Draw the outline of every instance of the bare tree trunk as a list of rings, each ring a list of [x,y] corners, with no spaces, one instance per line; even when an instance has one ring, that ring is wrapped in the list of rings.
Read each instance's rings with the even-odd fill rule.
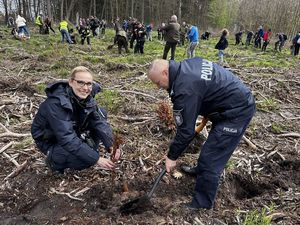
[[[131,17],[133,17],[134,13],[134,0],[131,0]]]
[[[94,9],[93,13],[95,17],[97,13],[97,12],[96,8],[97,10],[96,5],[96,0],[94,0],[94,5],[93,3],[94,7],[93,11]]]
[[[76,25],[79,25],[79,19],[80,15],[79,17],[79,12],[76,12]]]
[[[128,9],[128,3],[129,5],[128,0],[126,0],[125,3],[125,16],[127,20],[128,14],[129,16]]]
[[[114,20],[114,12],[113,5],[113,1],[112,0],[110,1],[111,11],[111,22],[115,21]]]
[[[67,10],[66,19],[69,20],[71,13],[75,5],[76,1],[74,0],[72,0],[70,4],[70,5]]]
[[[53,19],[51,7],[51,3],[50,0],[47,0],[47,10],[48,18],[52,20]]]
[[[64,0],[61,0],[61,4],[60,11],[61,15],[60,16],[60,20],[63,20],[64,18]]]
[[[28,14],[30,18],[33,18],[34,17],[32,13],[32,9],[31,4],[32,6],[31,1],[33,0],[28,0],[27,4]]]
[[[182,8],[181,10],[182,6],[182,0],[179,0],[178,3],[178,21],[181,22],[183,22],[180,20],[182,20],[181,16],[181,12]]]
[[[90,3],[89,11],[88,16],[89,17],[90,17],[92,13],[92,9],[94,0],[91,0]]]
[[[8,24],[8,4],[7,0],[3,0],[3,4],[5,12],[5,23]]]
[[[116,18],[119,17],[119,12],[118,8],[119,4],[118,5],[118,0],[116,0]]]
[[[18,0],[17,4],[16,4],[18,8],[18,11],[20,15],[22,14],[21,1],[22,0]]]
[[[102,5],[101,19],[105,18],[104,17],[104,12],[106,5],[106,0],[104,0],[103,7]]]
[[[141,18],[143,24],[145,20],[144,17],[144,0],[141,0],[141,15],[142,13]]]
[[[28,19],[27,17],[27,13],[26,4],[27,6],[26,0],[22,0],[23,16],[24,18]]]

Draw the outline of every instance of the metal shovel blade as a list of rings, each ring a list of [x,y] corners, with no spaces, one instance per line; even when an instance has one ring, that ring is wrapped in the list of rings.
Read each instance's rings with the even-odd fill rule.
[[[165,175],[166,171],[167,170],[163,169],[157,178],[150,192],[146,195],[139,198],[134,199],[124,204],[120,207],[120,212],[125,214],[127,213],[131,213],[135,212],[137,213],[141,211],[143,211],[143,209],[151,205],[150,198],[151,198],[159,183],[163,176]]]

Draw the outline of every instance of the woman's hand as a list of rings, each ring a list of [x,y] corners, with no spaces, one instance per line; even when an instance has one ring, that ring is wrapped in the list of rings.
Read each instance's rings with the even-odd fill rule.
[[[97,162],[97,165],[106,169],[113,170],[115,168],[115,164],[109,159],[108,159],[101,157],[100,157]]]
[[[116,149],[115,154],[115,155],[111,157],[111,160],[115,162],[119,160],[121,155],[121,150],[120,149]],[[113,149],[111,146],[109,152],[110,150],[110,154],[113,154]]]

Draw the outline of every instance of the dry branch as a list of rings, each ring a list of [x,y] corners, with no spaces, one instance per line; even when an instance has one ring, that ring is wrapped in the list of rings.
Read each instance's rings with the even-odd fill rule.
[[[11,161],[15,166],[19,167],[20,165],[16,160],[7,154],[8,153],[3,152],[2,154],[7,158],[10,160],[8,161]]]
[[[152,120],[155,118],[153,117],[131,117],[125,116],[127,117],[116,116],[117,119],[119,119],[130,122],[141,122],[147,120]]]
[[[291,137],[300,138],[300,134],[295,132],[291,132],[289,133],[279,134],[278,137]]]
[[[12,142],[10,142],[6,145],[1,148],[0,150],[0,154],[10,147],[14,144],[13,140]]]
[[[125,90],[118,90],[118,92],[124,93],[128,93],[137,95],[141,95],[155,100],[159,100],[159,99],[151,95],[144,93],[135,91]]]
[[[55,188],[50,188],[50,192],[53,193],[61,195],[65,195],[70,198],[74,200],[81,201],[85,201],[83,199],[72,196],[70,193],[62,192],[58,192],[60,191],[55,190]]]
[[[47,98],[47,96],[46,95],[42,95],[35,93],[34,92],[34,96],[45,98]]]
[[[242,139],[243,137],[243,139],[252,149],[257,150],[257,146],[252,142],[244,135],[243,135]]]
[[[20,166],[7,176],[6,176],[4,180],[6,180],[10,178],[13,178],[20,174],[20,172],[24,170],[28,165],[30,161],[31,160],[26,160],[25,162],[20,165]]]
[[[4,130],[5,132],[0,134],[0,138],[3,137],[23,137],[30,136],[30,133],[20,134],[21,133],[16,133],[9,131],[1,122],[0,125]]]
[[[299,120],[300,118],[300,117],[286,117],[283,113],[279,113],[284,119],[291,120]]]

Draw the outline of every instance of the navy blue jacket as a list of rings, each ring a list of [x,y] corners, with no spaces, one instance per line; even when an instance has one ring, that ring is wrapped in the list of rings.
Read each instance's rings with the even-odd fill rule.
[[[228,42],[226,38],[226,36],[222,35],[220,38],[220,39],[216,45],[215,44],[215,49],[221,50],[225,50],[228,46]]]
[[[180,62],[170,61],[169,70],[169,94],[173,103],[173,111],[177,129],[176,135],[169,148],[168,157],[173,160],[177,159],[185,149],[193,138],[195,133],[195,125],[198,115],[208,117],[213,123],[216,122],[233,118],[239,118],[244,119],[249,115],[249,111],[253,112],[254,99],[250,91],[239,78],[234,75],[229,71],[218,65],[201,58],[192,58]]]
[[[70,93],[72,90],[67,82],[58,82],[51,85],[46,88],[47,99],[41,104],[32,124],[31,131],[33,139],[37,142],[47,141],[55,145],[57,144],[64,148],[67,152],[76,156],[88,164],[92,165],[96,163],[99,158],[99,153],[97,149],[99,142],[101,141],[106,148],[112,147],[112,132],[111,128],[107,122],[105,112],[97,107],[96,101],[92,98],[101,90],[99,84],[94,83],[91,95],[86,100],[82,109],[75,111],[75,104]],[[88,132],[95,143],[94,148],[89,146],[80,136],[82,132]],[[47,154],[47,149],[39,149],[45,154]],[[77,114],[81,111],[80,115]]]

